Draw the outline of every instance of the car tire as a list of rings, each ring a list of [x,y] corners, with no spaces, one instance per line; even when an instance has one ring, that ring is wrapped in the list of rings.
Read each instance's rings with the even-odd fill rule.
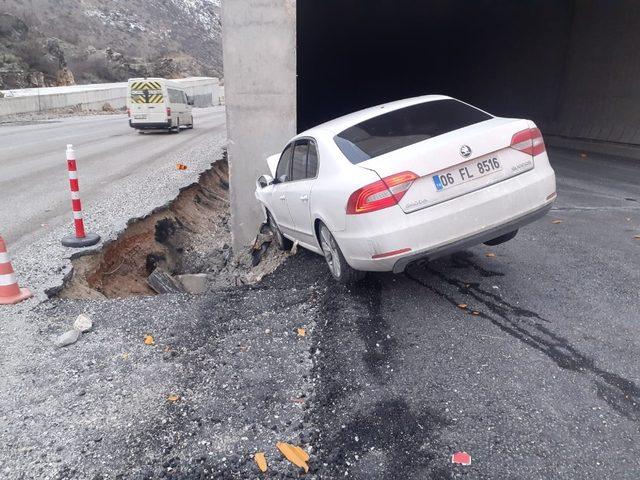
[[[191,123],[187,125],[188,130],[189,129],[193,129],[194,127],[193,117],[191,117]]]
[[[495,238],[488,241],[484,242],[485,245],[491,246],[495,246],[506,242],[512,239],[517,235],[518,231],[519,230],[515,230],[507,233]]]
[[[332,276],[341,284],[351,284],[360,281],[366,276],[366,272],[353,269],[347,262],[341,250],[334,237],[326,225],[320,222],[318,230],[319,243]]]
[[[293,246],[293,242],[284,236],[280,230],[278,225],[270,212],[267,212],[267,222],[270,229],[273,235],[274,242],[279,250],[286,251],[290,250]]]

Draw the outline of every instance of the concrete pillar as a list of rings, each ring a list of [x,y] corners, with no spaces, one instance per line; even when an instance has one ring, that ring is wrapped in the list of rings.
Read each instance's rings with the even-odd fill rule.
[[[227,0],[222,2],[223,44],[225,88],[230,170],[231,227],[234,251],[238,253],[254,239],[263,215],[254,195],[255,181],[259,175],[268,172],[266,157],[282,150],[286,143],[296,132],[296,0]]]

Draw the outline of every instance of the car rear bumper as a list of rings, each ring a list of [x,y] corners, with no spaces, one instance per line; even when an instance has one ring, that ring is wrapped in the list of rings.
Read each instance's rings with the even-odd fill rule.
[[[137,122],[135,123],[129,120],[129,126],[132,128],[141,130],[152,129],[166,129],[170,128],[171,124],[169,121],[165,122]]]
[[[361,215],[347,215],[347,229],[334,234],[347,261],[355,269],[367,271],[387,271],[402,272],[408,264],[419,259],[434,259],[489,240],[517,229],[540,218],[549,211],[555,199],[555,174],[547,161],[536,162],[536,167],[532,170],[498,183],[407,215],[397,206]],[[375,258],[371,257],[404,250],[403,253]]]
[[[397,260],[393,267],[393,273],[401,273],[411,263],[421,259],[432,260],[464,249],[471,246],[477,245],[518,229],[544,216],[552,208],[552,203],[548,203],[522,216],[492,228],[486,229],[448,244],[433,248],[428,248],[418,252],[414,252]]]

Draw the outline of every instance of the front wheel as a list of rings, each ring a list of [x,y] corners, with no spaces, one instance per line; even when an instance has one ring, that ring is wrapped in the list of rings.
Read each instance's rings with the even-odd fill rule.
[[[339,283],[346,284],[354,283],[361,280],[366,276],[366,272],[353,269],[346,261],[335,239],[327,227],[321,222],[319,230],[319,238],[321,248],[330,271],[333,276]]]
[[[293,242],[284,236],[280,230],[275,220],[270,212],[267,212],[267,219],[268,225],[273,235],[274,240],[278,249],[283,251],[287,251],[291,249],[293,245]]]

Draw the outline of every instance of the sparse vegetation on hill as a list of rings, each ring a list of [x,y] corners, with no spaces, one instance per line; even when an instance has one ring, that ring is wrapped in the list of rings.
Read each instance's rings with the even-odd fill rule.
[[[102,82],[121,81],[133,76],[163,76],[169,78],[205,75],[222,76],[221,28],[219,18],[220,0],[114,0],[107,2],[99,0],[5,0],[0,7],[0,88],[19,88]]]

